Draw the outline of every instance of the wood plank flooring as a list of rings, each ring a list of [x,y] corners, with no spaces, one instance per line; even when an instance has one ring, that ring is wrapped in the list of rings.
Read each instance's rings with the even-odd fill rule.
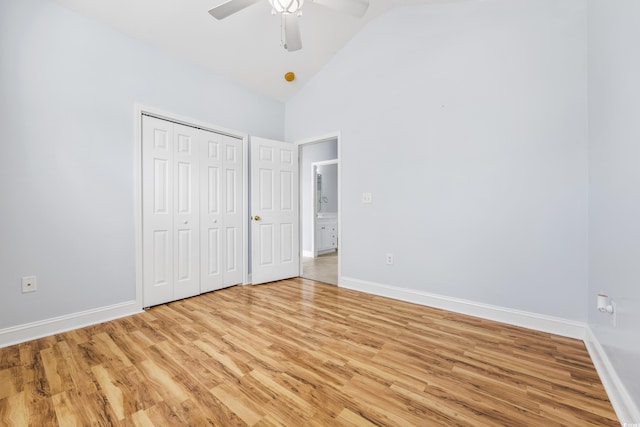
[[[356,292],[303,279],[294,279],[261,286],[235,287],[152,308],[142,314],[0,349],[0,425],[5,426],[343,426],[594,426],[619,425],[582,341],[574,340]]]

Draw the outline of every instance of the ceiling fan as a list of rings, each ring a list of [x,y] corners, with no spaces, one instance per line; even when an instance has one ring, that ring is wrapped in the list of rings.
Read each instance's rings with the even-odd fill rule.
[[[302,45],[299,27],[299,18],[302,13],[302,7],[305,0],[268,0],[272,7],[272,14],[280,14],[281,16],[283,37],[282,42],[285,49],[290,52],[301,49]],[[307,0],[313,3],[346,13],[359,18],[365,15],[369,5],[369,0]],[[223,19],[247,7],[264,0],[229,0],[209,10],[209,13],[214,17],[219,20]]]

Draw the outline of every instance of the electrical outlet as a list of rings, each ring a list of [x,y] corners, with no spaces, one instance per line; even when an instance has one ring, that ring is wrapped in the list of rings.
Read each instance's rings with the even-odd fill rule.
[[[22,277],[21,283],[22,287],[22,293],[24,293],[33,292],[37,290],[37,281],[36,276],[24,276],[26,277]]]
[[[393,265],[394,261],[394,259],[393,254],[388,253],[390,254],[386,254],[385,260],[387,265]]]
[[[371,204],[372,202],[372,193],[368,192],[364,193],[362,193],[362,203],[367,204]]]

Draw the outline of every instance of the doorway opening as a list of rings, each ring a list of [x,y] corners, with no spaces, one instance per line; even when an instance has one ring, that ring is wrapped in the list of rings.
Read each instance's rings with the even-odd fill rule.
[[[300,246],[302,255],[301,259],[300,272],[301,277],[335,285],[339,285],[340,257],[340,183],[339,136],[338,134],[299,143],[300,185]]]

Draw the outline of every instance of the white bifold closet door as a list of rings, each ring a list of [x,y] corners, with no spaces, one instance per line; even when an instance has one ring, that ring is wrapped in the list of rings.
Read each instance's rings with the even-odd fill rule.
[[[242,140],[148,116],[143,116],[142,131],[143,288],[143,305],[147,307],[242,283],[242,253],[243,249],[242,204],[243,165]]]
[[[201,157],[200,172],[201,202],[200,207],[201,230],[200,228],[201,256],[200,272],[201,276],[201,292],[206,292],[241,283],[243,279],[243,246],[244,242],[243,231],[243,154],[242,140],[211,132],[205,132],[204,152]]]

